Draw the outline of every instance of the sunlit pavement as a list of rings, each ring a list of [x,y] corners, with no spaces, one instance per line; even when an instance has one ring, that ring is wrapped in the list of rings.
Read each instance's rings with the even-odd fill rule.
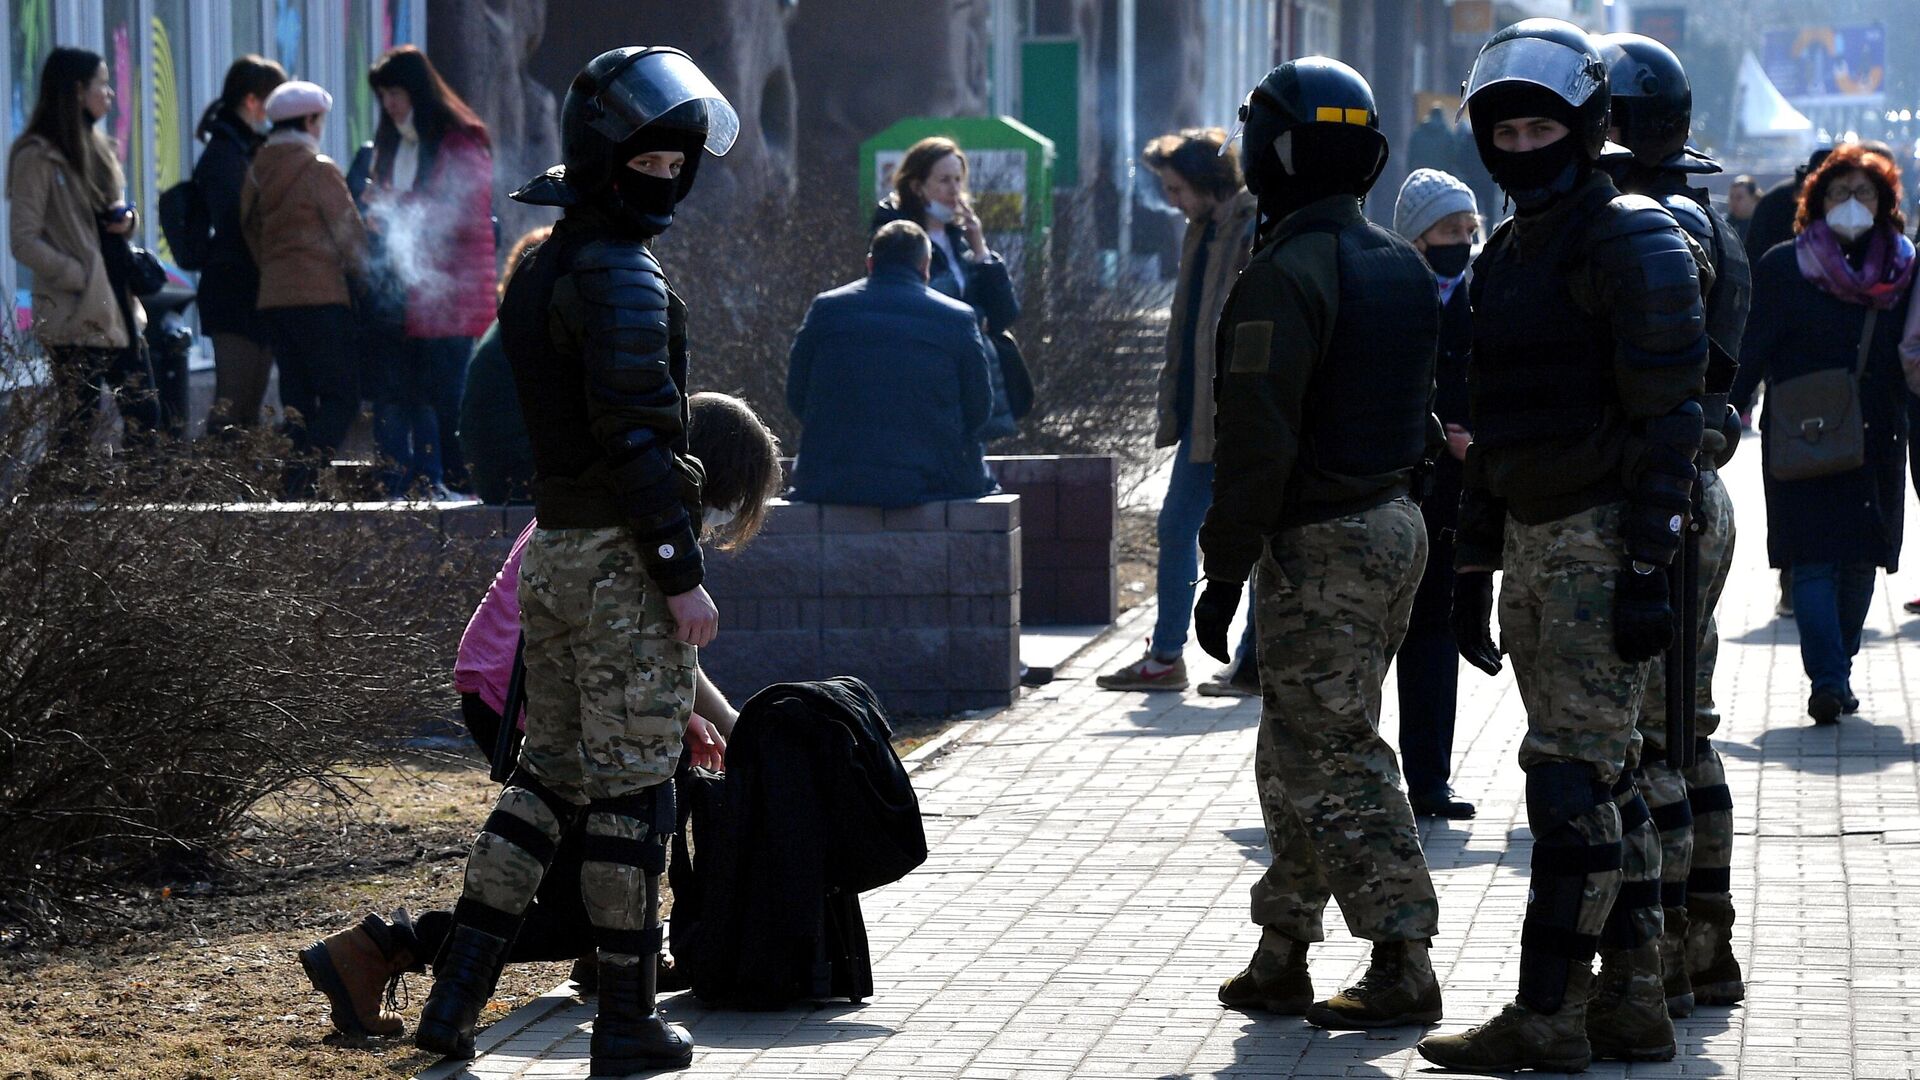
[[[1152,611],[1137,611],[1048,685],[970,732],[915,773],[933,855],[908,879],[864,897],[877,989],[867,1004],[758,1014],[709,1010],[686,994],[665,1003],[700,1045],[687,1077],[1394,1077],[1431,1074],[1412,1048],[1421,1028],[1329,1035],[1294,1019],[1258,1018],[1220,1008],[1214,987],[1243,964],[1258,936],[1247,922],[1247,890],[1267,857],[1250,774],[1258,704],[1185,695],[1108,694],[1093,687],[1092,675],[1139,651]],[[1920,663],[1907,663],[1920,623],[1899,605],[1920,591],[1920,573],[1882,580],[1853,682],[1863,708],[1836,728],[1812,729],[1803,713],[1806,690],[1791,621],[1774,618],[1774,575],[1765,566],[1758,444],[1750,437],[1728,475],[1743,531],[1721,616],[1721,733],[1740,824],[1733,879],[1740,919],[1734,937],[1750,988],[1744,1008],[1705,1008],[1678,1026],[1682,1055],[1663,1065],[1595,1064],[1593,1077],[1920,1077],[1920,806],[1912,702],[1920,697]],[[1426,823],[1422,833],[1440,892],[1442,929],[1433,954],[1447,994],[1442,1032],[1480,1022],[1511,997],[1529,843],[1515,754],[1524,719],[1510,678],[1463,672],[1455,787],[1481,811],[1472,823]],[[585,1077],[591,1008],[562,995],[540,1000],[496,1027],[491,1048],[462,1072],[442,1067],[425,1077]],[[1359,975],[1367,952],[1330,912],[1328,942],[1311,953],[1316,989],[1328,994]],[[1196,679],[1213,669],[1196,648],[1188,657]],[[1390,691],[1386,726],[1398,727]]]

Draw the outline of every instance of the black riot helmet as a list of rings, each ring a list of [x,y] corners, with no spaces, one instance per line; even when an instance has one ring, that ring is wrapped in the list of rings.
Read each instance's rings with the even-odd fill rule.
[[[1643,35],[1620,33],[1595,39],[1608,66],[1608,83],[1611,96],[1611,127],[1617,131],[1616,140],[1631,152],[1635,164],[1643,168],[1696,173],[1720,171],[1703,154],[1688,147],[1692,98],[1690,81],[1678,57],[1662,43]]]
[[[1274,68],[1248,96],[1240,109],[1243,166],[1248,190],[1257,197],[1263,215],[1270,223],[1320,198],[1342,193],[1365,196],[1378,178],[1388,160],[1388,143],[1379,129],[1379,117],[1370,85],[1358,72],[1338,60],[1315,56],[1290,61]]]
[[[684,52],[674,48],[629,46],[605,52],[588,63],[572,80],[563,105],[561,121],[562,163],[512,194],[516,200],[541,205],[597,205],[649,236],[670,225],[674,207],[691,189],[704,153],[724,157],[737,138],[740,120],[727,99]],[[646,176],[626,167],[633,156],[656,150],[676,150],[686,155],[680,174],[673,179]]]
[[[1484,149],[1490,141],[1493,124],[1524,114],[1499,106],[1530,97],[1552,106],[1557,114],[1541,113],[1565,121],[1587,161],[1597,161],[1607,138],[1610,108],[1605,64],[1594,41],[1577,26],[1556,19],[1527,19],[1500,30],[1489,39],[1476,58],[1465,89],[1464,100],[1470,114],[1476,139]]]

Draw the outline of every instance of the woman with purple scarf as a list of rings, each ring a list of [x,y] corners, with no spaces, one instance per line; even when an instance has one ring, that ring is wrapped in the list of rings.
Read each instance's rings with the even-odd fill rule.
[[[1828,724],[1861,708],[1849,679],[1874,589],[1876,567],[1897,570],[1905,490],[1908,390],[1902,374],[1899,346],[1911,303],[1916,248],[1904,235],[1899,170],[1890,160],[1856,144],[1836,149],[1805,184],[1796,220],[1796,238],[1770,248],[1754,269],[1754,298],[1732,400],[1744,414],[1761,379],[1775,386],[1798,376],[1826,369],[1854,370],[1872,312],[1871,335],[1857,383],[1864,430],[1864,463],[1857,468],[1812,479],[1779,480],[1767,473],[1768,550],[1771,566],[1792,570],[1794,613],[1811,690],[1807,711],[1816,724]],[[1771,400],[1759,423],[1764,434],[1774,419]]]

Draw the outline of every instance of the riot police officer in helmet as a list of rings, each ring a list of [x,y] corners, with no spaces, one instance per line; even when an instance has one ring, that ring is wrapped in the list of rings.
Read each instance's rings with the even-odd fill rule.
[[[1431,273],[1408,242],[1364,219],[1360,202],[1384,168],[1387,151],[1371,89],[1358,73],[1331,58],[1310,57],[1280,65],[1251,93],[1242,109],[1246,179],[1261,212],[1255,252],[1227,299],[1219,325],[1214,496],[1200,535],[1207,585],[1195,609],[1196,638],[1209,653],[1225,659],[1227,627],[1252,568],[1264,701],[1254,769],[1274,863],[1252,889],[1252,920],[1263,929],[1254,958],[1219,990],[1227,1006],[1303,1016],[1317,1026],[1345,1029],[1432,1022],[1441,1015],[1441,997],[1428,952],[1437,924],[1437,902],[1393,750],[1378,733],[1380,691],[1388,661],[1404,636],[1428,547],[1423,521],[1411,495],[1422,462],[1444,441],[1430,412],[1440,312]],[[1336,898],[1351,932],[1374,943],[1372,964],[1358,985],[1316,1002],[1305,959],[1310,943],[1322,940],[1327,900]]]
[[[1692,89],[1683,65],[1663,43],[1636,34],[1615,34],[1597,40],[1609,65],[1613,141],[1625,147],[1606,162],[1622,191],[1656,198],[1704,251],[1711,276],[1704,299],[1711,356],[1703,413],[1708,421],[1688,542],[1693,566],[1695,678],[1691,693],[1668,695],[1665,664],[1652,665],[1640,726],[1645,743],[1635,778],[1658,827],[1661,843],[1661,897],[1665,925],[1659,949],[1668,1007],[1674,1016],[1687,1015],[1694,1004],[1732,1004],[1745,995],[1739,965],[1731,950],[1732,903],[1728,875],[1733,836],[1732,803],[1722,763],[1709,740],[1720,722],[1712,698],[1712,676],[1718,641],[1713,613],[1725,581],[1734,539],[1734,509],[1718,473],[1737,449],[1742,428],[1728,401],[1751,299],[1751,273],[1743,242],[1730,223],[1713,208],[1707,192],[1689,186],[1689,177],[1720,172],[1719,164],[1689,144]],[[1670,702],[1690,709],[1694,754],[1683,766],[1669,761],[1667,710]],[[1603,950],[1602,983],[1610,957]]]
[[[525,738],[517,767],[470,853],[463,890],[415,1038],[420,1047],[456,1057],[472,1056],[474,1027],[556,846],[577,818],[586,818],[581,890],[594,932],[600,972],[599,1007],[590,1048],[593,1075],[624,1076],[687,1063],[694,1047],[685,1029],[665,1022],[654,1005],[660,945],[659,880],[675,820],[671,783],[695,682],[694,650],[712,641],[719,617],[704,588],[700,545],[702,469],[688,451],[686,313],[648,242],[670,226],[705,154],[725,154],[739,129],[732,107],[689,57],[676,49],[627,47],[595,57],[573,80],[562,111],[563,162],[512,194],[517,201],[564,208],[550,238],[527,253],[513,274],[500,308],[501,332],[534,449],[537,529],[525,552],[520,591],[528,705]]]
[[[1464,657],[1491,674],[1501,666],[1491,633],[1494,571],[1503,570],[1500,628],[1529,717],[1521,752],[1533,849],[1517,999],[1499,1016],[1462,1034],[1428,1037],[1418,1046],[1424,1057],[1444,1067],[1488,1071],[1585,1069],[1594,1055],[1585,1020],[1594,982],[1591,965],[1621,887],[1625,828],[1621,803],[1638,816],[1644,805],[1625,778],[1649,661],[1667,647],[1675,631],[1666,582],[1691,496],[1704,426],[1699,404],[1708,360],[1697,262],[1684,233],[1653,199],[1622,195],[1598,168],[1611,114],[1606,67],[1592,39],[1571,24],[1538,18],[1496,32],[1477,56],[1465,94],[1476,142],[1490,171],[1519,209],[1477,257],[1471,286],[1474,342],[1469,371],[1471,430],[1456,552],[1454,628]],[[1625,1056],[1671,1056],[1670,1027],[1665,1044],[1624,1046]],[[1650,941],[1659,925],[1638,928]]]

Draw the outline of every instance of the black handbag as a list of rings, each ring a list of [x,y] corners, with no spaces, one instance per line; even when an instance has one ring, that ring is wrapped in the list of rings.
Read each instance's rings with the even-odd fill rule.
[[[1011,413],[1015,420],[1024,419],[1030,412],[1034,403],[1035,391],[1030,372],[1017,341],[1010,332],[1003,330],[990,338],[996,352]]]
[[[129,236],[107,232],[103,227],[99,232],[103,257],[108,263],[109,279],[124,282],[127,289],[135,296],[145,297],[157,292],[167,284],[168,276],[164,266],[153,252],[132,242]]]
[[[1825,369],[1782,380],[1770,387],[1767,400],[1766,448],[1769,452],[1768,472],[1774,480],[1788,481],[1812,479],[1858,469],[1865,464],[1864,428],[1859,383],[1868,359],[1879,311],[1868,309],[1852,369]]]

